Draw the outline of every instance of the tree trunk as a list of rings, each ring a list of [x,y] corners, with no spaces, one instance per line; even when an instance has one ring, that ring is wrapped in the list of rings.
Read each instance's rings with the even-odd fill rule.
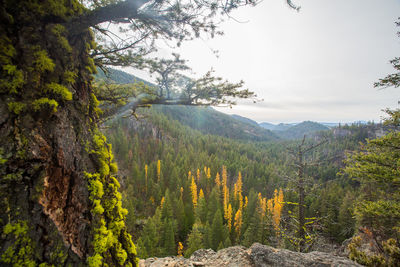
[[[299,244],[298,248],[300,252],[303,252],[304,247],[305,243],[305,229],[304,231],[305,223],[305,205],[304,200],[305,196],[304,185],[304,173],[303,154],[302,152],[299,148],[298,159],[299,168],[298,173],[298,186],[299,200],[298,221],[299,219],[298,232]]]
[[[121,206],[118,183],[111,174],[116,171],[109,148],[96,126],[97,102],[91,88],[91,73],[96,71],[88,52],[93,44],[93,38],[89,28],[76,35],[71,35],[61,23],[83,12],[82,6],[76,0],[52,1],[10,1],[2,0],[0,4],[2,19],[0,23],[0,60],[1,64],[0,77],[0,198],[2,211],[0,216],[0,251],[2,264],[48,263],[56,266],[73,265],[98,265],[103,262],[112,265],[135,265],[135,249],[123,225],[125,213]]]

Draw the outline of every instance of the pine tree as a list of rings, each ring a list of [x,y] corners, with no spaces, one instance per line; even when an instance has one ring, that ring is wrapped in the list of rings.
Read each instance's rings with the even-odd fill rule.
[[[356,197],[353,191],[348,191],[343,199],[339,209],[338,222],[341,230],[340,233],[340,237],[339,241],[343,242],[344,240],[353,236],[355,228],[354,207],[355,197]]]
[[[193,252],[204,247],[204,235],[202,232],[203,230],[201,224],[197,223],[196,222],[193,226],[193,228],[188,237],[188,243],[187,248],[185,252],[185,257],[189,257]]]
[[[223,238],[223,234],[224,228],[223,224],[221,211],[218,209],[214,216],[213,222],[211,226],[211,248],[216,251],[221,243],[224,241]]]
[[[161,235],[161,246],[162,252],[161,256],[164,256],[175,255],[176,252],[174,224],[172,220],[170,219],[165,219],[163,222]]]
[[[199,220],[200,218],[201,223],[205,224],[207,220],[207,205],[202,188],[200,191],[197,208],[196,209],[196,216]]]
[[[382,249],[380,254],[373,256],[369,256],[359,250],[360,242],[356,237],[349,246],[350,250],[350,258],[362,264],[371,266],[379,264],[383,266],[398,266],[400,263],[400,244],[398,241],[400,237],[400,182],[399,184],[400,170],[399,166],[400,160],[400,132],[393,131],[382,137],[372,140],[368,140],[366,144],[362,146],[362,151],[354,153],[346,158],[346,165],[344,172],[361,183],[361,194],[358,199],[355,210],[355,213],[358,224],[366,228],[374,240],[384,240],[377,243]],[[392,117],[392,122],[398,119]]]
[[[220,195],[220,191],[218,187],[214,187],[212,191],[211,192],[208,203],[208,220],[209,224],[212,224],[215,214],[218,210],[222,209],[221,204]]]

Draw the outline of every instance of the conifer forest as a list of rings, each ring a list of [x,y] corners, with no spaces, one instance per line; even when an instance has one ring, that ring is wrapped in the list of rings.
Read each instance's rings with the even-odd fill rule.
[[[328,257],[339,257],[364,266],[400,266],[400,111],[398,107],[400,80],[400,62],[398,40],[400,19],[392,19],[394,13],[400,11],[399,2],[355,1],[243,0],[0,0],[0,266],[144,266],[144,259],[171,257],[178,259],[189,258],[202,248],[217,251],[236,246],[250,247],[255,243],[303,255],[315,251],[325,252]],[[328,35],[341,37],[331,45]],[[371,50],[382,41],[386,49]],[[336,13],[343,13],[343,19],[334,19]],[[390,20],[393,32],[383,19]],[[198,44],[208,50],[205,54]]]

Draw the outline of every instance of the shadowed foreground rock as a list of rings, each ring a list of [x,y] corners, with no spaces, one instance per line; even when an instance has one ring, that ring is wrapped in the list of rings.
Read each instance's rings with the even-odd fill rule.
[[[150,258],[144,260],[140,260],[139,267],[157,267],[166,266],[170,267],[189,266],[197,267],[206,266],[225,266],[234,267],[249,266],[266,267],[273,266],[286,267],[301,266],[324,267],[333,266],[337,267],[348,266],[362,266],[346,258],[333,255],[329,253],[319,252],[302,253],[290,251],[285,249],[277,249],[256,243],[248,249],[242,246],[237,246],[231,247],[214,252],[212,249],[202,249],[194,252],[190,258],[186,259],[182,257]]]

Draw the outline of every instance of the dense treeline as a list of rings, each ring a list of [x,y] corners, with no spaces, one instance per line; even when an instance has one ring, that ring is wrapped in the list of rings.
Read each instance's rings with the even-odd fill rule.
[[[120,178],[122,186],[123,203],[128,210],[127,227],[137,240],[140,257],[175,255],[179,252],[189,255],[198,248],[209,248],[218,249],[235,244],[250,245],[254,242],[283,246],[295,249],[295,219],[298,197],[293,181],[296,175],[289,151],[298,142],[245,142],[202,133],[167,117],[159,112],[161,108],[154,108],[140,112],[142,119],[120,118],[108,123],[106,133],[111,143],[120,167]],[[324,236],[335,242],[340,242],[353,235],[355,224],[352,207],[357,195],[358,183],[338,174],[344,158],[344,152],[355,150],[368,134],[368,127],[345,127],[347,135],[336,134],[332,131],[323,133],[306,142],[312,143],[324,139],[330,140],[306,157],[308,161],[316,160],[318,164],[310,165],[307,169],[308,182],[306,186],[306,217],[310,218],[307,228],[308,248],[318,236]],[[272,207],[282,205],[278,221],[274,220],[273,208],[269,208],[268,200],[280,195],[278,189],[283,188],[282,195],[283,201],[276,202]],[[242,205],[238,199],[237,188],[239,173],[241,177],[240,193],[242,197]],[[227,197],[224,193],[223,176],[226,176]],[[231,207],[228,215],[229,203]]]

